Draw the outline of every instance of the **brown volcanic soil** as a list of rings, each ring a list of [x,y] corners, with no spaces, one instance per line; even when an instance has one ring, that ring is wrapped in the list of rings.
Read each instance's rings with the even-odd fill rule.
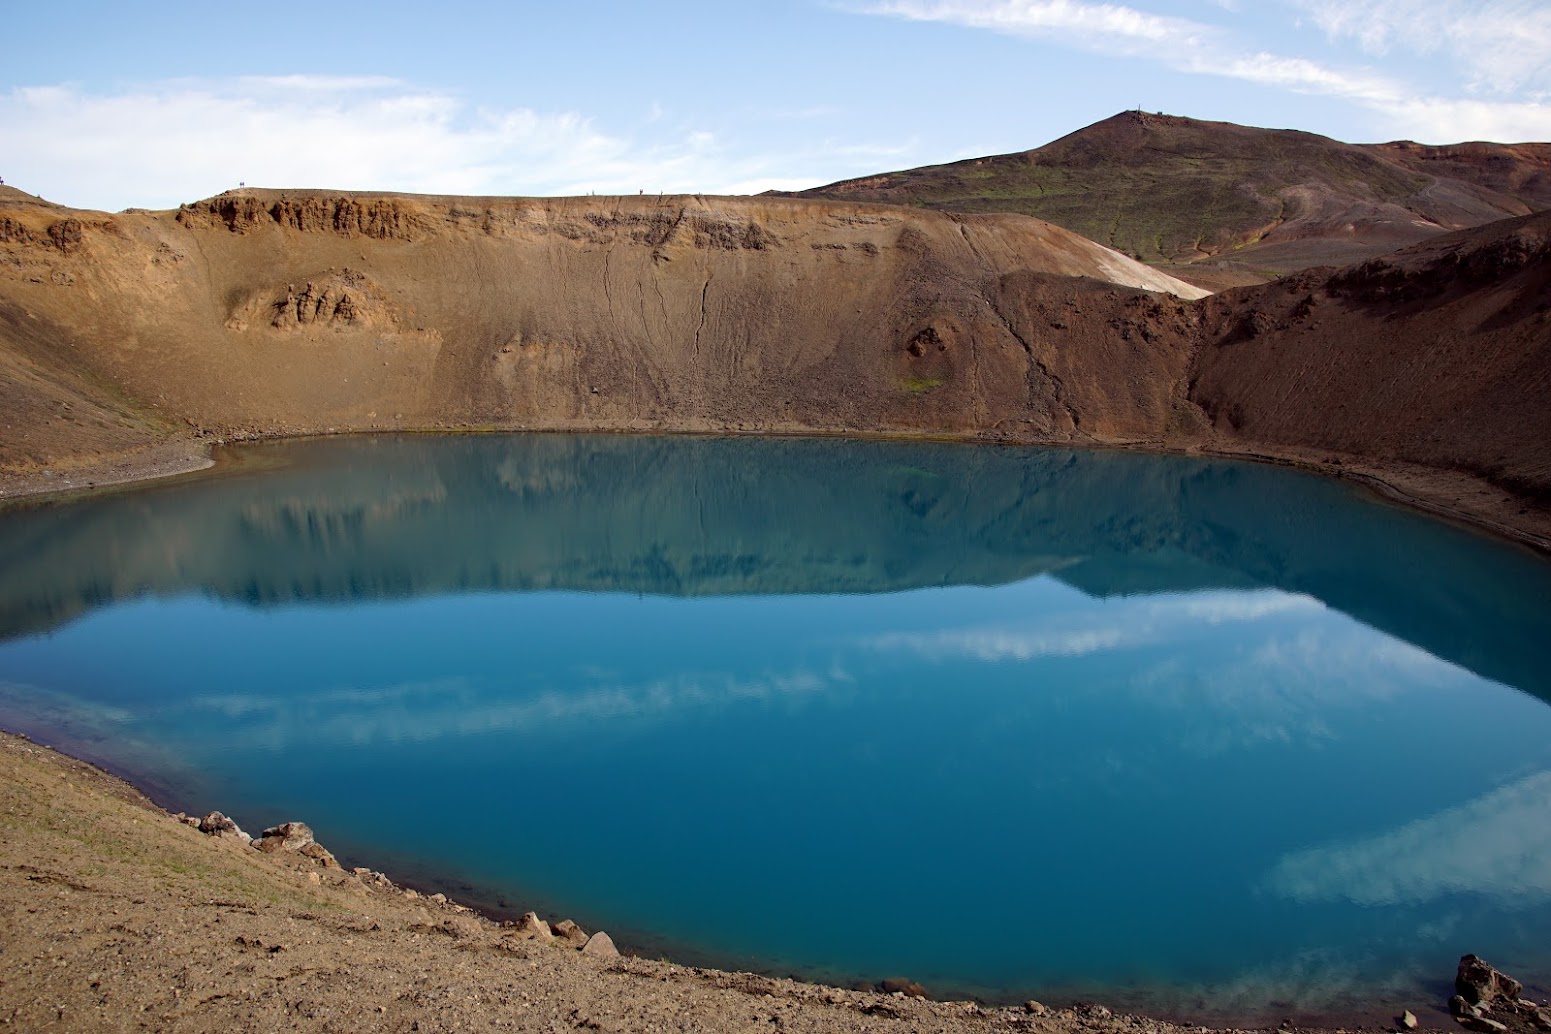
[[[1049,220],[1213,290],[1256,283],[1308,267],[1356,263],[1441,234],[1551,208],[1551,144],[1469,143],[1439,147],[1406,142],[1356,146],[1305,132],[1263,129],[1129,110],[1033,150],[850,180],[803,192],[800,196],[919,205],[954,212],[1018,212]]]

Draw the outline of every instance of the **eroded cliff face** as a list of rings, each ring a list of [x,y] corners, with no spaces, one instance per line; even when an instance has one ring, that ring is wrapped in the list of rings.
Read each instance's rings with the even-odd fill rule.
[[[1551,408],[1543,404],[1551,369],[1549,214],[1494,224],[1340,271],[1316,271],[1212,297],[1067,231],[1025,216],[958,216],[893,207],[774,198],[653,198],[488,199],[245,191],[162,213],[76,213],[0,187],[0,472],[63,464],[183,433],[221,437],[384,429],[478,428],[908,434],[1053,444],[1125,444],[1263,454],[1384,474],[1398,465],[1469,474],[1499,493],[1497,522],[1551,530]],[[1478,507],[1468,485],[1443,502],[1452,509]]]
[[[0,298],[28,320],[48,322],[58,343],[128,395],[179,420],[226,434],[443,426],[660,430],[886,431],[986,435],[1049,441],[1150,439],[1165,431],[1190,355],[1191,315],[1169,290],[1196,297],[1200,292],[1056,227],[1020,217],[954,217],[884,208],[779,200],[697,198],[455,199],[251,193],[216,198],[169,213],[82,217],[39,205],[11,207]],[[1095,328],[1125,313],[1168,309],[1170,319],[1120,345],[1094,344]],[[1099,282],[1111,286],[1100,303],[1087,302]]]

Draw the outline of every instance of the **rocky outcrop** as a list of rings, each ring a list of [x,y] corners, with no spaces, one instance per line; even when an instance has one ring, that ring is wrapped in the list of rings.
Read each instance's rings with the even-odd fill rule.
[[[311,828],[304,823],[293,821],[265,829],[261,837],[252,843],[255,848],[266,853],[290,852],[308,858],[324,868],[339,869],[340,865],[333,855],[315,840]]]
[[[338,331],[375,329],[396,332],[402,327],[401,311],[388,292],[363,272],[348,267],[337,271],[328,271],[298,284],[289,283],[249,295],[233,308],[225,323],[228,330],[265,329],[291,331],[313,328]]]
[[[197,827],[201,833],[219,838],[240,840],[244,843],[250,843],[252,838],[242,830],[234,821],[218,811],[213,811],[197,821]]]
[[[1502,973],[1476,955],[1468,954],[1460,959],[1455,979],[1456,994],[1468,1005],[1488,1008],[1500,1004],[1515,1005],[1523,992],[1523,983]]]
[[[271,224],[305,233],[329,233],[349,238],[364,237],[379,240],[412,240],[426,229],[412,207],[390,197],[360,199],[352,196],[284,195],[274,199],[248,194],[229,194],[180,207],[177,216],[178,223],[197,228],[222,227],[239,235]]]

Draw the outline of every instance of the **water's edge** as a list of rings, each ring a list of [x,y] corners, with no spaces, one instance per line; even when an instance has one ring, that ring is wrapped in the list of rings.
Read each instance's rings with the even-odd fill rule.
[[[1496,486],[1467,472],[1417,468],[1401,472],[1367,458],[1323,450],[1318,454],[1251,443],[1236,449],[1230,443],[1174,445],[1164,442],[1041,442],[1002,437],[896,432],[847,428],[796,432],[720,430],[677,431],[670,428],[643,430],[598,429],[584,426],[535,429],[515,426],[436,427],[349,431],[323,435],[264,432],[223,439],[176,439],[129,454],[90,461],[66,472],[8,472],[0,476],[0,511],[16,505],[46,505],[87,496],[134,489],[146,483],[222,475],[232,466],[242,446],[276,442],[391,435],[435,437],[498,434],[576,434],[727,438],[831,438],[867,441],[902,441],[1129,452],[1155,455],[1220,458],[1300,470],[1358,486],[1374,499],[1416,511],[1544,556],[1551,556],[1551,516]]]

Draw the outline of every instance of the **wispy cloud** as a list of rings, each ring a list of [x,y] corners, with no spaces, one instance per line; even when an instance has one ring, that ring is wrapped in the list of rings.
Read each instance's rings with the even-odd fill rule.
[[[1283,56],[1244,46],[1224,27],[1193,20],[1151,14],[1137,8],[1107,3],[1087,3],[1076,0],[885,0],[865,8],[871,13],[920,21],[940,22],[1041,39],[1117,57],[1142,57],[1190,74],[1222,76],[1305,92],[1362,98],[1403,96],[1402,88],[1371,71],[1334,69],[1305,58]]]
[[[1520,89],[1543,90],[1551,87],[1551,8],[1540,0],[1372,0],[1292,0],[1333,40],[1353,40],[1367,53],[1382,56],[1397,48],[1426,56],[1441,55],[1461,68],[1466,74],[1468,88],[1506,94]]]
[[[1345,900],[1362,905],[1422,904],[1452,893],[1472,893],[1503,899],[1539,902],[1551,901],[1551,772],[1540,772],[1472,801],[1364,840],[1292,854],[1281,859],[1267,876],[1267,885],[1275,892],[1301,902]]]
[[[1017,35],[1059,38],[1110,51],[1139,52],[1162,44],[1198,45],[1215,31],[1200,22],[1152,14],[1127,6],[1108,3],[1087,3],[1074,0],[883,0],[866,8],[872,13],[922,21],[945,22]]]
[[[881,652],[910,652],[932,660],[956,658],[988,662],[1025,661],[1040,657],[1074,657],[1161,642],[1169,633],[1189,624],[1217,625],[1229,622],[1251,622],[1274,616],[1323,611],[1323,605],[1312,597],[1268,591],[1236,593],[1227,592],[1121,601],[1096,611],[1048,616],[1033,624],[1002,624],[969,628],[890,632],[868,638],[862,645]]]
[[[787,154],[733,154],[710,132],[653,128],[649,143],[602,130],[581,113],[476,106],[453,94],[378,76],[354,77],[295,75],[214,80],[168,80],[112,93],[90,91],[71,85],[20,87],[0,96],[0,137],[7,141],[6,174],[11,182],[47,192],[52,200],[84,207],[170,207],[246,183],[257,186],[397,190],[429,193],[550,195],[652,192],[732,192],[736,185],[771,181],[794,185]]]
[[[1363,64],[1341,65],[1298,54],[1279,53],[1253,43],[1234,25],[1159,15],[1134,6],[1078,0],[878,0],[862,9],[876,15],[965,26],[1034,39],[1118,58],[1149,60],[1174,71],[1192,75],[1222,77],[1287,91],[1347,100],[1373,111],[1387,134],[1433,141],[1473,139],[1527,140],[1551,137],[1551,106],[1544,91],[1551,86],[1551,9],[1521,0],[1497,0],[1483,4],[1446,0],[1418,3],[1402,0],[1288,0],[1301,16],[1307,16],[1332,39],[1353,39],[1369,57],[1383,57],[1393,45],[1421,53],[1446,52],[1469,76],[1463,87],[1468,95],[1487,88],[1498,95],[1491,100],[1465,99],[1418,87],[1406,79]]]
[[[721,672],[690,673],[638,683],[606,682],[571,691],[544,690],[518,695],[473,686],[462,680],[418,682],[366,688],[343,687],[299,697],[219,693],[190,700],[189,707],[230,720],[234,727],[225,734],[226,739],[280,749],[306,742],[353,744],[417,742],[542,729],[547,737],[600,722],[615,722],[673,716],[706,709],[810,695],[850,679],[842,669],[821,673],[803,669],[744,677]]]

